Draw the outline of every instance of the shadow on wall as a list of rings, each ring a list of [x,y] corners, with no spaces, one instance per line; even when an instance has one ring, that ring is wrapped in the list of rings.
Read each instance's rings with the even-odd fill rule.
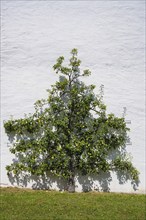
[[[56,186],[56,190],[57,189],[60,191],[66,190],[67,185],[66,182],[62,178],[56,177],[50,174],[47,174],[43,176],[37,176],[28,174],[24,174],[18,175],[20,176],[10,174],[8,177],[9,177],[9,180],[12,185],[18,185],[16,186],[26,187],[30,186],[33,188],[31,189],[52,190],[55,188],[52,186]]]
[[[68,188],[68,181],[60,177],[53,176],[53,175],[48,173],[43,176],[35,176],[28,174],[22,174],[18,176],[10,174],[8,177],[11,184],[17,186],[15,185],[22,187],[31,187],[32,189],[39,190],[39,189],[44,190],[51,190],[66,191]],[[110,192],[110,185],[112,181],[111,173],[109,172],[107,173],[102,173],[98,175],[90,175],[82,176],[78,174],[76,175],[75,182],[75,190],[78,191],[87,192],[91,191],[104,192]],[[125,184],[129,179],[128,175],[126,176],[127,175],[121,173],[117,173],[117,177],[119,182],[119,184]],[[138,190],[138,183],[134,182],[131,182],[134,191]],[[80,188],[79,190],[77,189]]]
[[[99,191],[106,192],[110,192],[110,183],[112,180],[112,178],[110,172],[106,173],[102,173],[98,175],[84,176],[79,175],[77,181],[78,179],[79,184],[82,186],[82,190],[83,192],[96,191],[101,192]]]

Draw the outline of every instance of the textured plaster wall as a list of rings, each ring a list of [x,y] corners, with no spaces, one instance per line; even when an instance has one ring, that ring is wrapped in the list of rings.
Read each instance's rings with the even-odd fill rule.
[[[123,112],[123,107],[127,108],[126,120],[131,120],[130,128],[131,128],[130,136],[132,145],[127,145],[127,149],[132,155],[134,164],[140,172],[140,184],[136,192],[145,192],[145,133],[144,120],[145,114],[144,97],[145,65],[144,67],[145,52],[144,43],[145,35],[144,31],[145,25],[145,8],[144,1],[59,1],[36,1],[10,0],[1,2],[2,19],[1,36],[1,52],[2,56],[1,65],[1,185],[11,185],[6,174],[5,166],[10,163],[13,158],[7,146],[8,140],[3,128],[3,121],[9,119],[11,114],[16,118],[23,117],[25,113],[33,112],[33,104],[36,100],[47,96],[46,90],[57,80],[57,76],[52,72],[52,67],[59,55],[63,55],[68,58],[70,50],[75,47],[79,49],[79,56],[82,61],[82,68],[88,68],[92,71],[92,75],[84,81],[88,84],[96,84],[96,92],[98,92],[100,84],[104,84],[104,100],[108,107],[108,112],[112,112],[121,117]],[[111,191],[134,192],[130,182],[123,185],[119,183],[114,174],[111,174],[113,178],[109,186]],[[81,191],[81,184],[78,183],[77,191]],[[51,187],[57,187],[55,181]]]

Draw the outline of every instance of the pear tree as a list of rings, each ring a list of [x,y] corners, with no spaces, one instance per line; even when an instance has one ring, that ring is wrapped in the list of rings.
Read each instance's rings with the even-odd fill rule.
[[[48,98],[36,101],[34,105],[35,110],[33,114],[27,114],[24,118],[16,119],[11,119],[3,123],[5,130],[8,135],[12,134],[15,138],[10,148],[10,152],[16,156],[17,160],[6,167],[8,174],[20,175],[22,172],[29,173],[33,175],[42,176],[49,172],[54,175],[61,177],[67,180],[68,184],[68,191],[75,191],[75,177],[78,172],[82,175],[98,174],[101,172],[106,172],[118,170],[124,172],[133,181],[137,181],[139,177],[139,173],[138,172],[126,155],[120,154],[110,160],[111,152],[116,151],[121,152],[126,143],[127,137],[127,133],[129,130],[123,117],[119,118],[112,114],[107,114],[106,110],[106,106],[103,101],[101,94],[94,94],[95,85],[86,86],[81,78],[88,77],[91,73],[89,69],[81,71],[80,66],[81,62],[78,58],[78,52],[76,48],[71,51],[71,56],[68,67],[64,65],[64,57],[62,56],[58,58],[56,63],[53,67],[54,71],[59,75],[59,79],[48,91]]]

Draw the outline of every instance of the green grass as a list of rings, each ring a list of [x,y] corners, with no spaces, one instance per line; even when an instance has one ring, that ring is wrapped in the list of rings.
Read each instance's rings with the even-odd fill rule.
[[[73,193],[49,191],[37,191],[25,189],[11,188],[1,188],[1,210],[0,219],[3,220],[142,220],[146,219],[145,216],[145,195],[127,194],[105,193],[98,193],[94,192],[90,193]]]

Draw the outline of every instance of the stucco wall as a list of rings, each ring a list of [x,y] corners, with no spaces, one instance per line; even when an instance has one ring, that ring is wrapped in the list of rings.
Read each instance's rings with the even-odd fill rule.
[[[92,75],[85,81],[88,84],[95,83],[97,87],[95,91],[98,92],[100,84],[104,84],[104,100],[108,107],[108,112],[112,112],[118,116],[122,116],[123,107],[127,108],[126,120],[131,120],[130,128],[131,128],[130,136],[132,145],[127,145],[127,149],[132,155],[134,164],[140,172],[140,183],[137,192],[145,192],[145,135],[144,118],[145,114],[144,99],[144,82],[145,78],[144,67],[145,50],[144,45],[145,10],[144,1],[31,1],[2,1],[2,27],[1,50],[2,54],[1,77],[1,185],[11,185],[6,174],[5,166],[10,163],[13,158],[7,146],[8,140],[3,128],[3,121],[9,119],[11,114],[16,118],[23,117],[25,113],[33,112],[33,103],[39,99],[47,96],[46,90],[57,80],[57,76],[52,72],[52,67],[59,55],[63,55],[68,58],[70,50],[75,47],[79,49],[79,56],[82,61],[82,68],[88,68],[92,71]],[[113,178],[110,184],[110,191],[134,192],[134,191],[129,181],[125,185],[119,183],[114,174],[112,174]],[[78,191],[81,191],[81,185],[78,183]]]

